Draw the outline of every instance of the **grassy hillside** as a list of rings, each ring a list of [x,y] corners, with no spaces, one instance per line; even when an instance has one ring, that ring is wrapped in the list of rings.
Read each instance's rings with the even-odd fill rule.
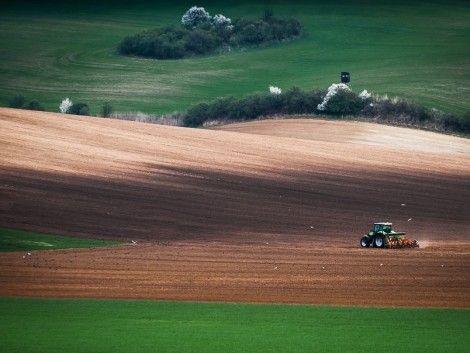
[[[110,101],[116,111],[126,112],[133,111],[160,114],[184,110],[192,104],[220,96],[234,95],[239,96],[267,90],[270,84],[286,89],[295,85],[304,88],[325,88],[338,80],[341,71],[351,71],[352,89],[359,90],[366,89],[375,93],[410,98],[431,107],[454,113],[462,113],[470,109],[469,93],[470,23],[470,4],[464,0],[410,2],[377,0],[292,2],[288,1],[274,1],[268,4],[276,16],[295,16],[304,24],[306,36],[298,41],[210,57],[175,61],[159,61],[120,57],[116,55],[115,48],[124,37],[155,26],[178,22],[185,11],[195,3],[186,1],[156,2],[141,0],[126,3],[85,1],[78,5],[48,0],[39,4],[21,2],[4,7],[0,15],[0,105],[5,107],[12,96],[20,93],[30,99],[38,99],[48,111],[57,111],[61,100],[68,96],[72,101],[88,103],[95,115],[104,101]],[[221,13],[233,19],[244,16],[259,17],[267,7],[266,2],[257,0],[224,2],[206,1],[198,3],[213,15]]]

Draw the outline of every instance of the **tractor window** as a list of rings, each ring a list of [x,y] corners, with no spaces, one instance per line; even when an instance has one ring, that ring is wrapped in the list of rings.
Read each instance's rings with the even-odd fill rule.
[[[383,232],[390,233],[391,231],[391,226],[384,226],[383,230],[385,231]]]
[[[374,232],[379,232],[380,230],[380,225],[375,225],[374,230]]]

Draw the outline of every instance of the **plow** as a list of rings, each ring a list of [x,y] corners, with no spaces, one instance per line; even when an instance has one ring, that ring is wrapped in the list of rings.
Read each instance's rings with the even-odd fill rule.
[[[388,222],[383,222],[379,223],[374,223],[374,226],[372,230],[361,238],[360,243],[361,247],[368,247],[373,244],[373,247],[394,249],[399,248],[418,248],[419,244],[417,240],[412,240],[407,238],[405,232],[397,232],[392,229],[392,223]]]

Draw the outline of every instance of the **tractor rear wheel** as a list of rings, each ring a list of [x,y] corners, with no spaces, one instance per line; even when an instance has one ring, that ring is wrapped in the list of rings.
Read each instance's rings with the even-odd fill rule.
[[[374,247],[383,248],[385,243],[383,235],[377,235],[374,239],[374,244],[373,242]]]
[[[363,247],[369,247],[371,242],[369,237],[367,236],[363,236],[360,241],[360,246]]]

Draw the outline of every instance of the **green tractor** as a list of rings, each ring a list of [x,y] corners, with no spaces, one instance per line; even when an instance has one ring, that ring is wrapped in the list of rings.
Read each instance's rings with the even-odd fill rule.
[[[392,228],[392,223],[388,222],[381,222],[379,223],[374,223],[374,227],[368,234],[363,236],[360,241],[360,247],[368,247],[372,244],[374,247],[381,248],[416,248],[420,246],[416,240],[410,240],[406,238],[406,232],[395,232]]]

